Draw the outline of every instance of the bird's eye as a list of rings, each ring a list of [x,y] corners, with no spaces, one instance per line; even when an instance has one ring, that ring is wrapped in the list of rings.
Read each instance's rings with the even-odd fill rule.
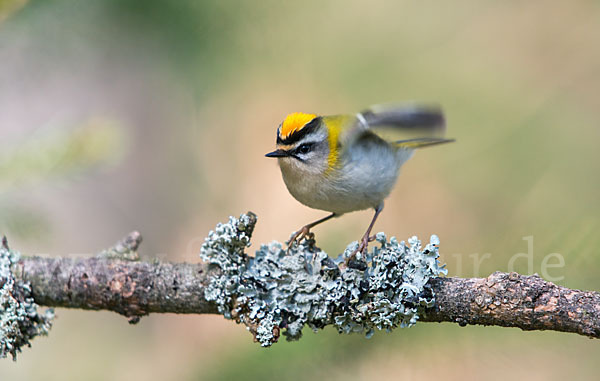
[[[306,154],[311,151],[312,147],[312,144],[306,143],[304,143],[297,148],[297,152],[302,154]]]

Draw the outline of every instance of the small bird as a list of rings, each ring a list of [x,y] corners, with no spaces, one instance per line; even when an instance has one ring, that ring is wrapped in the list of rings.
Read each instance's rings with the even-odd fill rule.
[[[370,235],[376,220],[383,208],[384,200],[390,193],[396,183],[400,168],[413,154],[415,149],[454,141],[441,137],[445,131],[445,120],[442,112],[438,107],[410,105],[379,105],[356,114],[325,116],[296,112],[288,115],[277,129],[276,150],[265,155],[277,159],[287,188],[294,198],[307,207],[332,212],[327,216],[306,225],[292,235],[288,245],[298,242],[309,235],[312,228],[321,223],[349,212],[373,208],[375,213],[356,250],[347,259],[347,263],[359,252],[363,254],[373,239]]]

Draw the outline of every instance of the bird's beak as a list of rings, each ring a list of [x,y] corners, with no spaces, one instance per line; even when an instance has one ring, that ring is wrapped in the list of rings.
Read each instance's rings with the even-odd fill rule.
[[[286,150],[278,149],[274,151],[266,154],[265,156],[274,158],[285,157],[290,156],[288,152]]]

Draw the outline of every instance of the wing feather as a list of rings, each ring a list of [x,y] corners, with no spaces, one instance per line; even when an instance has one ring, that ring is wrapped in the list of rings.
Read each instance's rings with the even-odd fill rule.
[[[429,138],[442,138],[445,132],[445,120],[443,112],[440,108],[435,106],[415,105],[378,105],[366,110],[361,113],[370,131],[389,142],[393,142],[416,139]]]
[[[395,104],[391,105],[376,105],[354,116],[340,116],[330,117],[328,121],[331,125],[340,126],[339,141],[341,145],[350,144],[355,140],[375,135],[400,148],[413,149],[450,142],[454,140],[444,138],[445,130],[445,120],[444,115],[440,107],[428,105],[404,104]]]

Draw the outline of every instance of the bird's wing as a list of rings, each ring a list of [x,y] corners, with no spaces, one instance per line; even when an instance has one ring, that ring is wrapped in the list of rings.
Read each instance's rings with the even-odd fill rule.
[[[443,138],[445,131],[445,121],[443,113],[440,107],[416,105],[376,105],[356,115],[355,119],[348,126],[340,140],[343,144],[359,138],[369,132],[399,147],[410,149],[445,143],[453,140]]]

